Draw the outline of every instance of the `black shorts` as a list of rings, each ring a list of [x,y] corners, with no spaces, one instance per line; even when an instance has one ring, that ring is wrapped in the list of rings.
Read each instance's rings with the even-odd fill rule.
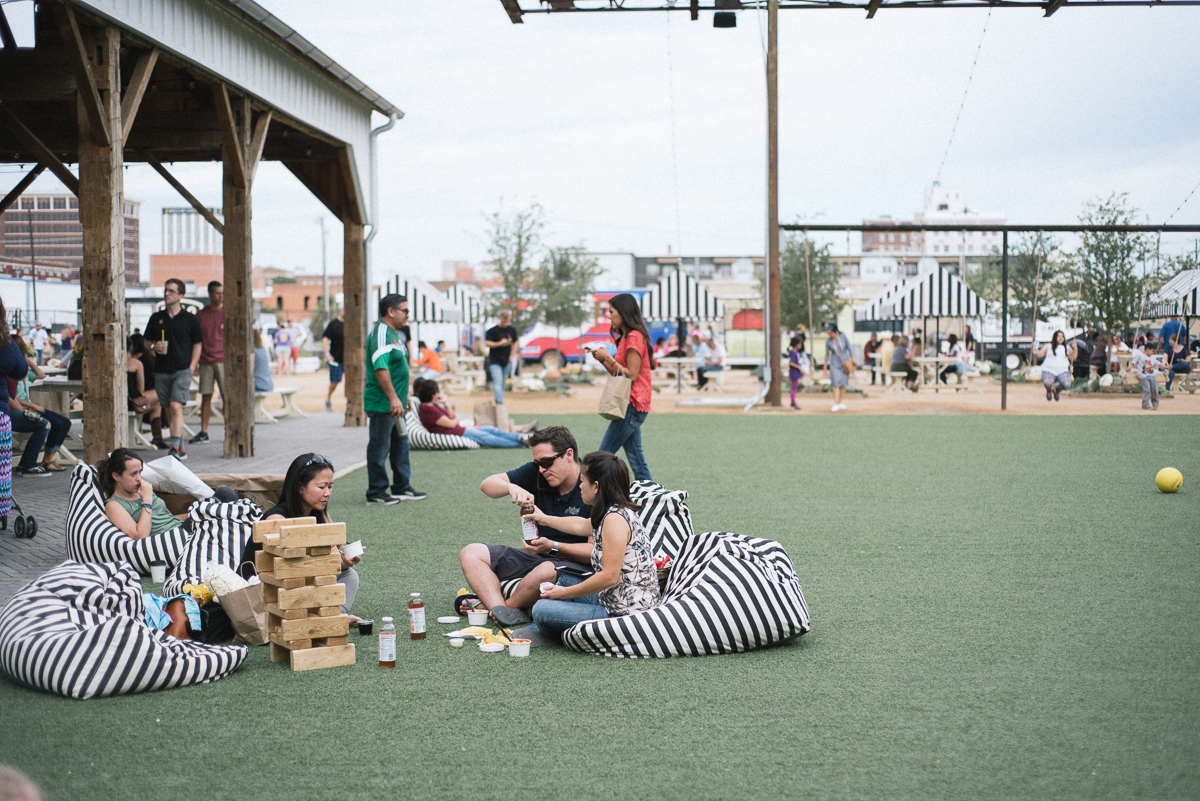
[[[491,569],[501,582],[522,578],[543,563],[550,562],[554,564],[557,574],[567,573],[578,576],[586,576],[593,573],[588,567],[572,560],[561,557],[548,557],[529,553],[521,549],[502,545],[488,545]]]

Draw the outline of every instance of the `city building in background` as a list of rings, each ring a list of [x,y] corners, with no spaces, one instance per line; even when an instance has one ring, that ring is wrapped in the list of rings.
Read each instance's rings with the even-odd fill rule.
[[[150,286],[161,287],[168,278],[178,278],[188,284],[188,294],[203,294],[208,283],[214,280],[223,281],[223,239],[210,222],[191,207],[162,209],[162,230],[161,253],[150,255]],[[212,208],[208,210],[223,221],[221,209]]]
[[[78,199],[71,193],[25,193],[4,213],[0,230],[0,274],[17,277],[30,276],[32,246],[32,263],[37,266],[37,280],[79,281],[79,272],[82,265],[82,227],[79,220]],[[126,199],[124,203],[124,259],[126,284],[136,286],[140,284],[139,222],[140,203]],[[30,227],[32,222],[32,243]]]

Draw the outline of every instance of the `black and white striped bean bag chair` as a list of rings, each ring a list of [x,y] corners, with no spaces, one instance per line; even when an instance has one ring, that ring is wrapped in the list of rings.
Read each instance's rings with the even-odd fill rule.
[[[421,424],[418,414],[419,402],[410,398],[409,409],[405,416],[411,450],[456,450],[477,449],[481,447],[478,443],[463,436],[432,433]]]
[[[254,522],[262,517],[263,512],[252,500],[244,499],[231,503],[224,503],[212,498],[194,503],[189,510],[192,532],[179,559],[168,573],[163,588],[164,596],[181,594],[184,584],[200,582],[208,563],[215,562],[237,572],[242,553],[252,534]]]
[[[723,532],[711,532],[690,536],[677,555],[661,604],[653,609],[625,616],[583,622],[568,629],[563,636],[565,646],[584,653],[627,658],[693,656],[742,652],[778,644],[810,630],[809,614],[797,575],[787,554],[777,542]]]
[[[114,526],[107,518],[95,468],[81,463],[72,472],[66,520],[66,540],[68,557],[79,562],[129,561],[142,575],[150,575],[150,561],[160,560],[165,562],[169,568],[177,562],[183,552],[189,533],[180,527],[139,540],[129,537]]]
[[[641,506],[639,518],[650,539],[652,555],[657,559],[667,555],[674,559],[683,543],[693,533],[690,511],[686,504],[688,493],[684,490],[668,490],[653,481],[634,481],[630,488],[630,498]],[[521,579],[517,578],[502,583],[501,592],[505,598],[511,597]]]
[[[86,564],[67,560],[18,591],[0,611],[0,668],[12,681],[30,688],[77,699],[111,696],[186,686],[218,680],[237,669],[248,655],[246,646],[217,646],[176,639],[145,624],[142,588],[137,574],[128,563],[109,562]]]

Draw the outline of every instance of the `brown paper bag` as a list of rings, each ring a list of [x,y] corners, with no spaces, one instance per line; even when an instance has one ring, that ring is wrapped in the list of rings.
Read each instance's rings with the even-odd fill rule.
[[[603,417],[610,420],[623,420],[626,415],[632,381],[624,375],[616,375],[608,378],[601,396],[599,407],[599,414]]]
[[[235,642],[251,645],[265,645],[269,640],[267,616],[262,594],[262,584],[254,584],[219,597],[219,603],[228,616],[236,632]]]
[[[503,431],[511,432],[512,428],[506,406],[502,404],[497,405],[491,402],[479,402],[474,405],[473,411],[474,425],[478,426],[491,425]]]

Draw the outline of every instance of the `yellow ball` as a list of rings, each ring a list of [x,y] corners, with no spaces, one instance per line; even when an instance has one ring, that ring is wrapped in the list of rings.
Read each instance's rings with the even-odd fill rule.
[[[1160,470],[1156,476],[1155,483],[1159,490],[1164,493],[1175,493],[1182,487],[1183,479],[1182,474],[1175,468],[1168,467]]]

